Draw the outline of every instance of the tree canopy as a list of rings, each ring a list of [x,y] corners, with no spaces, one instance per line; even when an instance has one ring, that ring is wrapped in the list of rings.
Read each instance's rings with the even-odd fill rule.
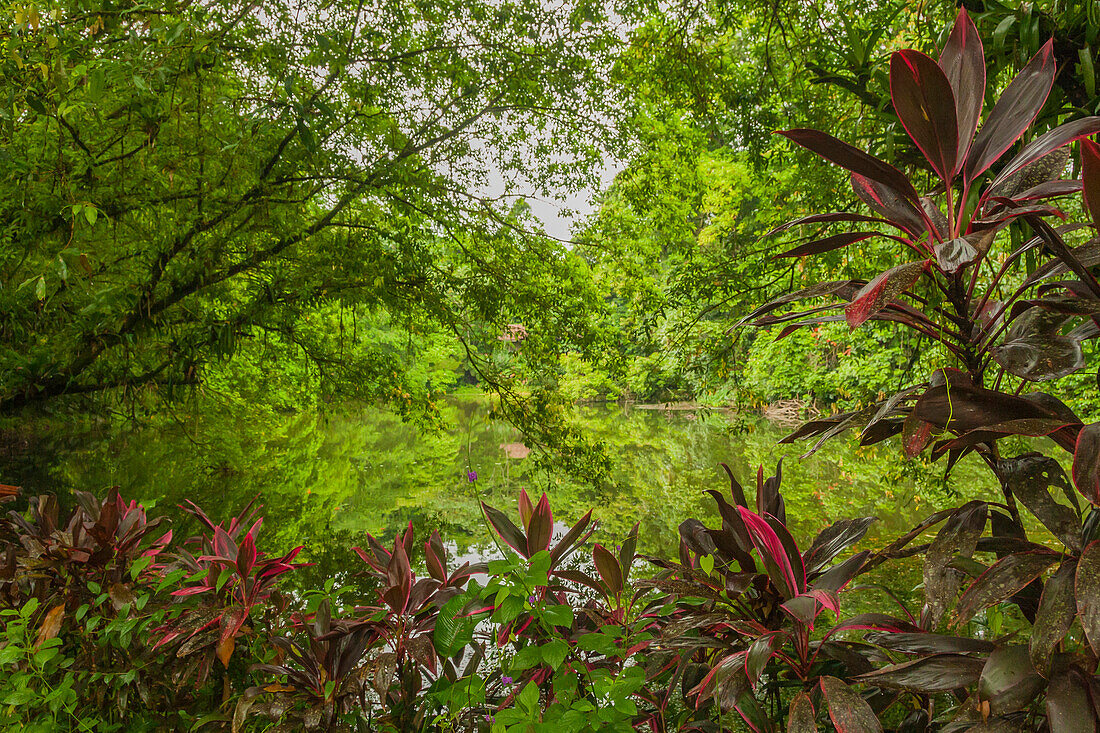
[[[381,311],[408,328],[428,318],[464,343],[495,339],[505,324],[522,320],[530,333],[525,359],[554,349],[553,340],[577,332],[587,293],[560,244],[530,233],[532,223],[515,204],[515,185],[538,191],[579,185],[615,141],[619,99],[607,82],[608,53],[617,37],[606,8],[595,4],[443,2],[174,3],[142,4],[87,2],[8,4],[9,32],[3,35],[0,186],[0,409],[6,410],[64,395],[194,384],[213,360],[231,356],[248,343],[276,341],[302,351],[328,380],[370,397],[403,388],[398,362],[386,349],[356,337],[353,320]],[[332,332],[308,326],[325,308],[347,315]]]

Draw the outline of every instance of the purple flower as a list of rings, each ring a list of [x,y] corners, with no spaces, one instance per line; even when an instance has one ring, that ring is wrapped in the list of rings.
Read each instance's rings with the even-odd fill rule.
[[[472,483],[476,481],[478,476],[476,471],[467,471],[467,478],[469,483]]]
[[[502,683],[505,684],[512,684],[514,680],[513,679],[512,677],[508,676],[503,676],[502,679]]]

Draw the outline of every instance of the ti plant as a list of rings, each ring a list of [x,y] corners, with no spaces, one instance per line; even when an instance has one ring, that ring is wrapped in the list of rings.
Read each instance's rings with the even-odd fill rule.
[[[248,631],[247,623],[254,609],[271,597],[280,576],[306,564],[293,562],[303,548],[299,546],[282,556],[268,557],[256,547],[256,537],[263,523],[250,504],[225,527],[215,523],[194,503],[188,502],[183,508],[199,520],[209,532],[188,541],[199,548],[198,556],[180,547],[176,554],[177,565],[190,576],[190,584],[171,593],[176,597],[202,596],[201,606],[184,610],[180,616],[164,627],[154,649],[171,644],[178,644],[177,656],[184,657],[200,652],[195,664],[198,681],[205,681],[215,655],[227,668],[239,637]]]
[[[980,125],[987,86],[982,43],[964,8],[937,60],[912,49],[893,54],[890,71],[891,98],[898,117],[940,183],[924,196],[899,169],[821,131],[794,128],[780,134],[850,172],[851,188],[872,214],[838,211],[807,216],[779,227],[777,231],[804,224],[842,222],[861,224],[863,229],[804,242],[780,257],[816,255],[879,236],[897,244],[905,261],[868,279],[820,282],[770,301],[745,318],[758,326],[785,324],[782,336],[809,325],[845,321],[853,330],[872,320],[899,324],[940,346],[956,363],[878,404],[806,424],[785,440],[821,436],[818,444],[848,428],[861,427],[861,441],[867,445],[900,434],[905,452],[914,456],[933,443],[933,457],[948,455],[950,466],[967,453],[976,452],[998,473],[998,439],[1008,436],[1048,436],[1075,455],[1075,483],[1089,501],[1100,502],[1097,446],[1100,442],[1100,425],[1087,425],[1059,399],[1044,393],[1021,394],[1026,384],[1060,378],[1085,367],[1083,343],[1100,335],[1100,288],[1093,271],[1100,262],[1100,249],[1090,237],[1100,215],[1100,148],[1086,137],[1100,131],[1100,116],[1070,121],[1035,137],[1008,156],[1042,108],[1057,73],[1048,42],[1007,87]],[[1082,192],[1092,223],[1051,224],[1067,217],[1051,201]],[[1067,144],[1080,139],[1082,180],[1060,178],[1070,157]],[[779,313],[787,303],[824,298],[833,301],[807,310]],[[1004,233],[1013,228],[1031,235],[1021,246],[1006,250]],[[1003,475],[999,474],[1012,518],[1019,524],[1018,512]],[[1026,264],[1044,254],[1048,261],[1028,273]],[[1086,243],[1071,248],[1065,237],[1080,237],[1084,229]]]
[[[722,711],[736,711],[753,731],[774,731],[786,702],[780,690],[792,686],[811,692],[827,677],[826,685],[846,686],[830,675],[850,677],[873,668],[858,645],[832,639],[832,631],[817,639],[813,635],[815,624],[823,611],[839,614],[839,594],[863,568],[871,554],[863,551],[835,564],[835,557],[863,537],[874,518],[843,520],[823,530],[805,551],[800,550],[785,525],[785,505],[780,490],[781,470],[765,480],[762,469],[758,472],[755,509],[751,509],[744,490],[726,466],[730,481],[730,497],[710,489],[723,523],[713,530],[694,518],[681,523],[680,563],[648,558],[663,571],[647,583],[666,593],[675,603],[675,610],[663,620],[659,650],[650,663],[673,671],[667,682],[666,701],[678,684],[696,709],[704,711],[715,702]],[[829,706],[845,716],[851,713],[853,695],[846,689],[831,696]]]
[[[1025,389],[1082,370],[1086,365],[1084,343],[1100,335],[1100,248],[1094,232],[1100,224],[1100,148],[1088,137],[1100,131],[1100,116],[1073,120],[1017,145],[1043,107],[1057,72],[1048,42],[1008,86],[982,122],[986,75],[982,43],[963,9],[938,59],[906,49],[891,58],[890,87],[894,110],[939,184],[925,196],[896,168],[820,131],[801,129],[785,130],[784,136],[850,172],[851,188],[872,214],[838,211],[804,217],[776,231],[802,224],[848,222],[863,228],[803,243],[781,256],[815,255],[879,236],[899,244],[908,260],[868,279],[817,283],[764,304],[745,319],[759,326],[784,324],[784,335],[804,326],[837,321],[856,329],[868,321],[897,322],[940,346],[955,362],[876,405],[808,423],[784,440],[818,436],[818,445],[849,427],[861,427],[861,442],[868,445],[899,434],[904,452],[914,456],[930,446],[933,457],[947,456],[949,468],[967,453],[978,453],[999,480],[1005,502],[972,501],[957,509],[937,513],[869,560],[868,565],[907,555],[923,556],[923,607],[902,619],[876,614],[848,621],[846,630],[867,629],[866,641],[878,647],[891,663],[856,678],[874,691],[873,698],[900,701],[911,710],[906,730],[1048,730],[1054,733],[1095,729],[1100,719],[1098,664],[1100,657],[1100,513],[1100,423],[1087,424],[1054,395]],[[1057,460],[1034,453],[1005,458],[998,442],[1008,436],[1047,437],[1072,456],[1072,484]],[[1072,223],[1051,201],[1080,193],[1088,222]],[[792,731],[814,730],[811,700],[791,708]],[[1068,144],[1080,140],[1080,179],[1061,178],[1070,158]],[[1020,504],[1050,533],[1041,543],[1029,539]],[[808,310],[781,313],[790,302],[822,298],[834,301]],[[942,523],[933,541],[913,547],[912,541]],[[1024,234],[1018,246],[1005,247],[1011,231]]]
[[[29,597],[35,597],[43,605],[63,605],[72,609],[88,598],[87,583],[92,582],[106,588],[117,606],[129,600],[131,578],[128,573],[133,563],[142,557],[142,571],[157,571],[156,560],[171,541],[171,529],[152,542],[147,541],[163,522],[163,518],[148,521],[144,508],[135,502],[126,503],[114,488],[103,501],[82,490],[73,493],[78,505],[65,520],[60,518],[60,508],[56,497],[47,495],[31,498],[29,518],[12,510],[1,522],[15,540],[4,554],[0,572],[0,605],[16,608]]]

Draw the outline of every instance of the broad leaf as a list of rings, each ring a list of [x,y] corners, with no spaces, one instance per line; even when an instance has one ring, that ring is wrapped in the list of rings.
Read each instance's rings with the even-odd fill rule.
[[[798,571],[792,564],[785,547],[773,528],[761,517],[743,507],[737,507],[743,521],[773,583],[788,598],[793,598],[805,589],[805,571],[800,557]]]
[[[993,357],[1009,373],[1031,381],[1047,381],[1069,375],[1084,367],[1085,359],[1080,341],[1072,336],[1062,335],[1061,329],[1068,317],[1064,314],[1052,312],[1047,309],[1032,307],[1014,321],[1002,343],[989,351]]]
[[[1024,146],[1020,153],[1012,159],[990,184],[990,190],[994,190],[1008,178],[1026,166],[1074,140],[1100,132],[1100,117],[1092,116],[1068,122],[1045,133]]]
[[[1077,552],[1082,549],[1080,523],[1077,513],[1069,507],[1054,500],[1049,491],[1049,487],[1058,485],[1066,495],[1071,495],[1072,490],[1059,463],[1052,458],[1033,453],[1028,453],[1015,458],[1003,459],[997,464],[997,473],[1010,491],[1020,501],[1043,523],[1045,527],[1070,549]]]
[[[884,648],[903,653],[924,655],[941,654],[987,653],[993,650],[995,644],[986,640],[929,633],[905,632],[871,632],[864,637],[871,643]]]
[[[922,627],[935,629],[959,587],[960,579],[958,572],[948,566],[956,555],[971,557],[986,524],[987,507],[984,502],[972,501],[957,510],[943,526],[926,553],[923,570],[925,597],[925,604],[921,615]]]
[[[592,554],[594,563],[599,574],[611,594],[617,594],[623,590],[623,574],[617,558],[608,550],[598,543],[594,546]]]
[[[1092,695],[1091,686],[1088,680],[1080,670],[1071,667],[1054,675],[1050,680],[1044,704],[1050,733],[1079,733],[1083,731],[1096,730],[1096,712],[1091,701]]]
[[[805,243],[776,255],[777,258],[784,258],[799,257],[818,254],[842,248],[854,243],[865,240],[874,236],[883,236],[878,232],[852,232],[850,233],[841,233]]]
[[[955,174],[961,170],[979,121],[984,100],[986,81],[986,71],[983,47],[975,26],[964,8],[960,8],[953,29],[939,57],[939,62],[953,90],[958,126],[958,146]]]
[[[1049,40],[1009,85],[996,104],[973,142],[964,165],[964,174],[967,181],[972,182],[995,162],[1020,136],[1037,116],[1047,98],[1055,77],[1055,65],[1052,55],[1053,44]]]
[[[985,665],[985,660],[959,654],[938,654],[908,662],[886,666],[874,672],[860,676],[859,680],[876,686],[926,694],[947,692],[971,686],[977,682]]]
[[[1100,146],[1088,138],[1080,140],[1080,151],[1082,178],[1082,187],[1085,206],[1095,226],[1100,226]]]
[[[989,657],[982,671],[978,686],[978,694],[981,701],[989,703],[989,711],[991,715],[1002,715],[1016,711],[1028,706],[1045,686],[1045,680],[1036,673],[1030,663],[1027,647],[1021,645],[999,646]]]
[[[999,560],[986,571],[965,591],[956,608],[955,625],[964,624],[978,611],[992,605],[1003,602],[1028,585],[1059,559],[1059,554],[1049,551],[1036,551],[1009,555]]]
[[[865,517],[863,518],[842,520],[821,531],[803,556],[807,574],[811,574],[821,569],[840,553],[860,540],[866,533],[870,525],[875,521],[875,517]]]
[[[1094,541],[1085,548],[1078,562],[1075,577],[1075,593],[1079,620],[1089,643],[1095,653],[1100,653],[1100,541]]]
[[[811,699],[805,692],[799,692],[791,701],[788,714],[787,733],[817,733],[817,726],[815,720],[815,713]]]
[[[1045,674],[1049,668],[1051,655],[1070,629],[1077,612],[1076,600],[1074,593],[1074,580],[1078,560],[1069,557],[1044,584],[1040,604],[1032,628],[1029,644],[1030,660],[1035,668]]]
[[[950,82],[939,65],[925,54],[911,49],[895,52],[891,57],[889,80],[891,95],[895,110],[906,131],[940,177],[949,184],[955,172],[959,143],[959,133],[954,94]]]
[[[538,552],[549,549],[553,531],[553,517],[548,498],[545,492],[533,510],[528,527],[527,538],[527,545],[528,557],[532,556]]]
[[[1079,433],[1076,441],[1072,466],[1073,482],[1079,492],[1088,500],[1095,505],[1100,505],[1100,423],[1093,423],[1083,427]]]
[[[914,203],[894,189],[882,183],[854,172],[850,176],[850,182],[854,192],[871,210],[879,214],[895,226],[916,238],[921,237],[928,227],[920,205]]]
[[[778,132],[787,138],[826,159],[854,173],[861,175],[886,187],[914,206],[919,206],[919,196],[909,179],[896,168],[838,139],[820,131],[809,129],[793,129]]]
[[[905,263],[883,272],[857,292],[852,301],[845,309],[845,315],[850,328],[855,329],[864,323],[917,281],[926,268],[929,261]]]
[[[525,557],[529,557],[527,546],[527,539],[524,533],[501,511],[481,502],[482,508],[489,523],[502,540],[518,553]]]
[[[882,733],[882,726],[872,709],[860,696],[841,680],[830,676],[821,676],[820,685],[827,705],[830,718],[838,733]]]

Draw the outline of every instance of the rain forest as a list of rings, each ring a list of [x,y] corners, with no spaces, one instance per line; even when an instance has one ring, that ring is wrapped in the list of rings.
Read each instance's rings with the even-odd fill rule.
[[[0,0],[0,731],[369,731],[405,733],[1089,733],[1100,729],[1100,1],[1086,0]]]

